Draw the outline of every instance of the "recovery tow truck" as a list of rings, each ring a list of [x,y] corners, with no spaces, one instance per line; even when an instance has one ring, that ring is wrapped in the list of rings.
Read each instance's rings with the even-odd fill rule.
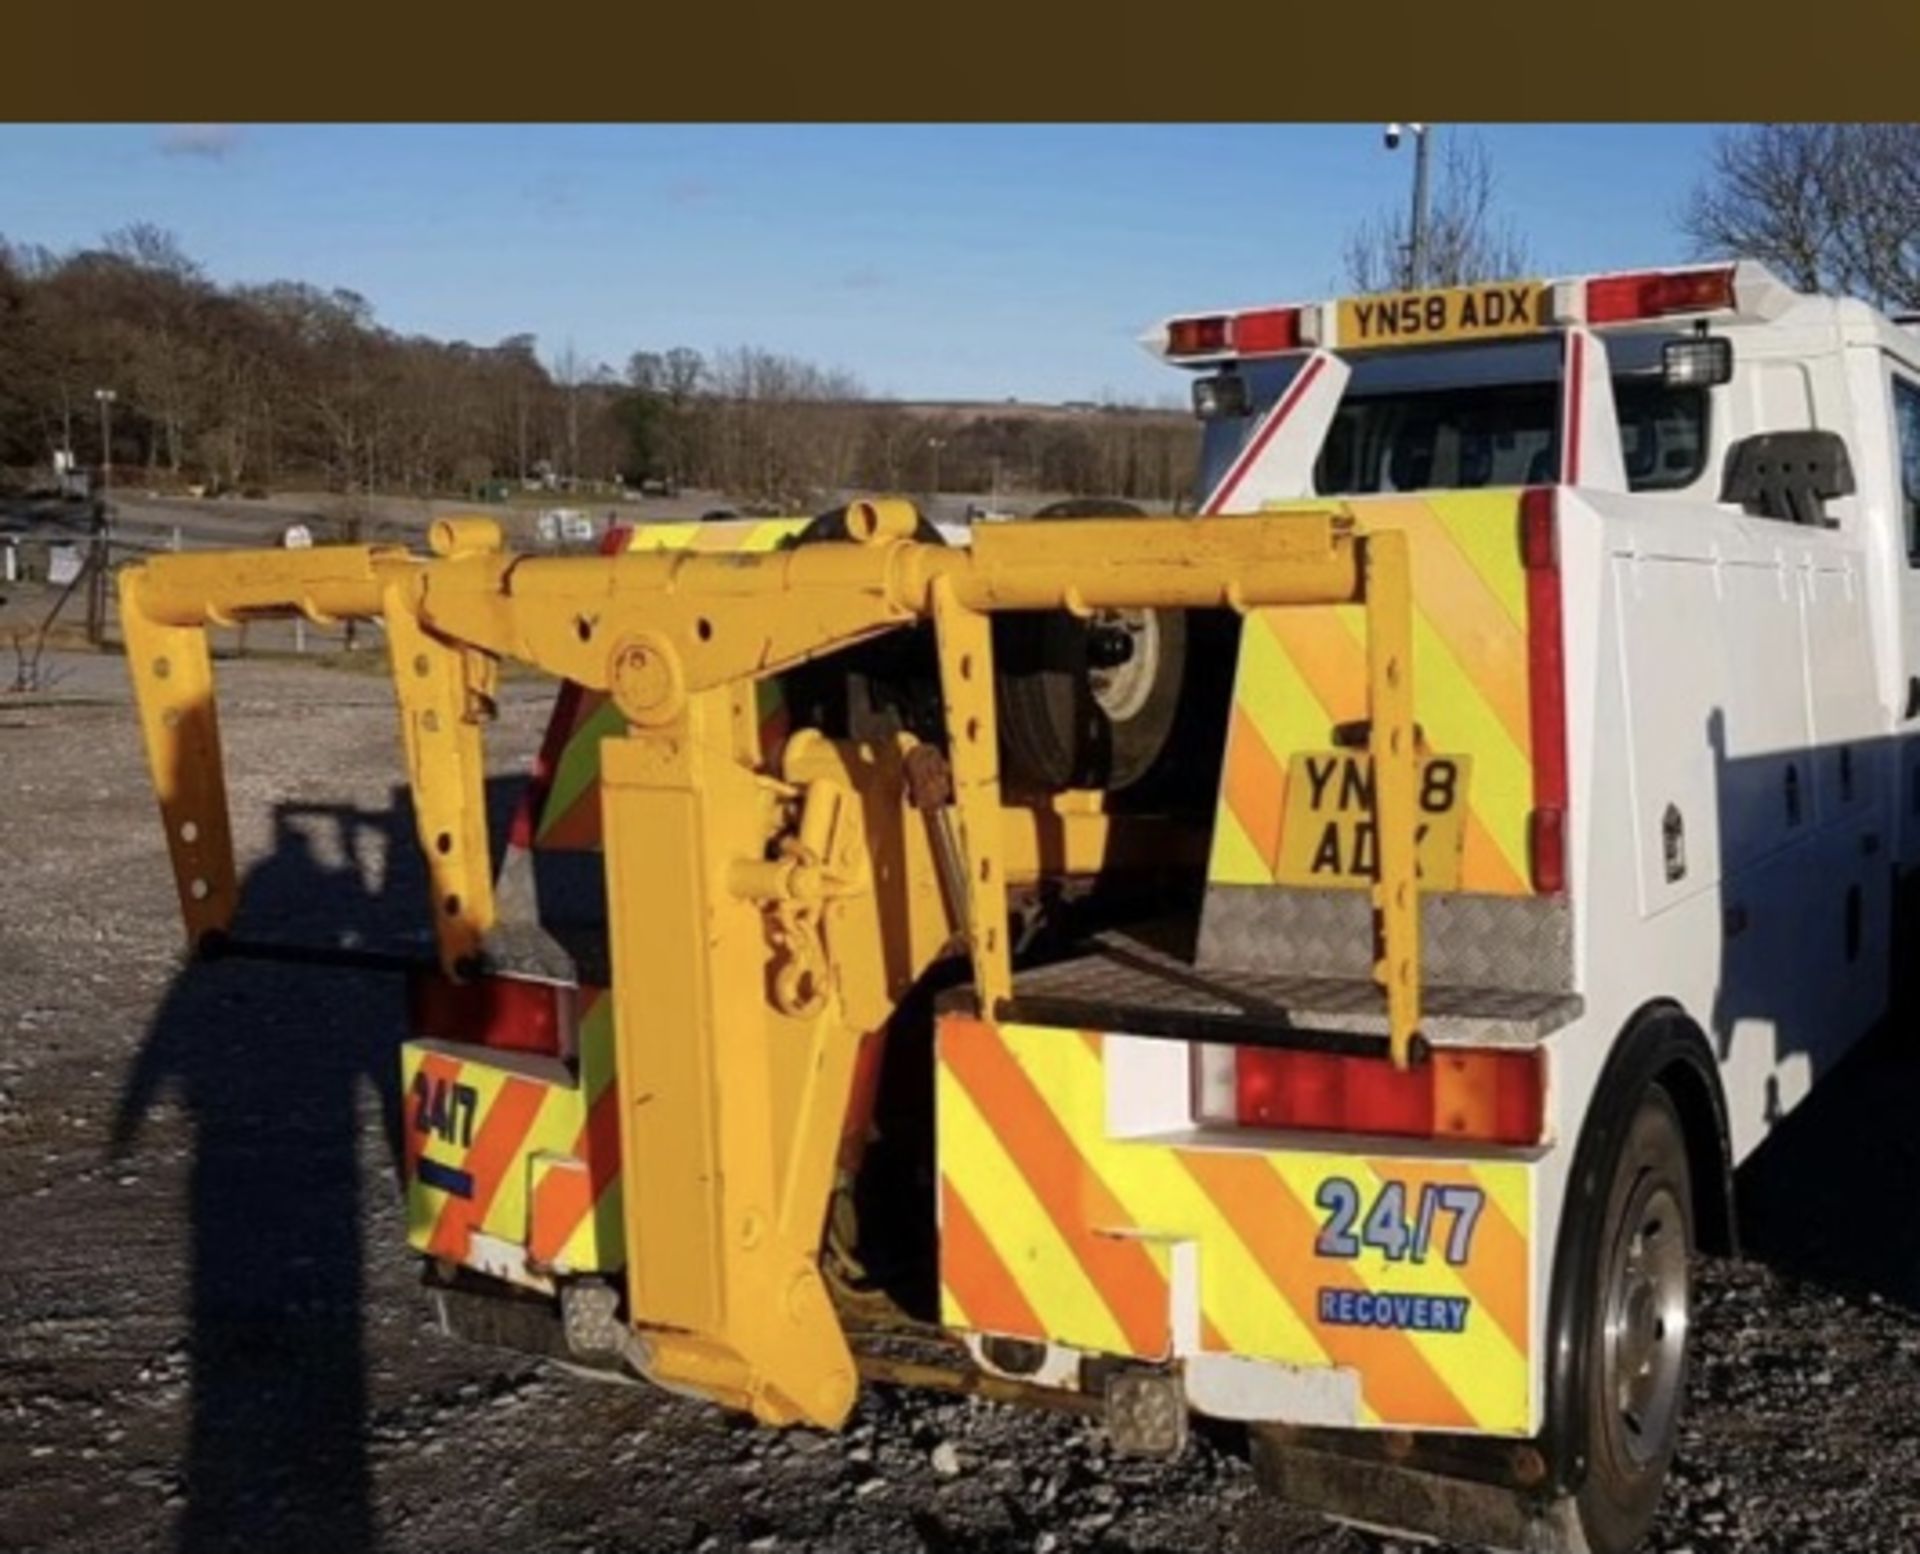
[[[433,920],[435,962],[412,978],[405,1074],[409,1235],[447,1324],[746,1410],[768,1425],[840,1426],[864,1377],[1079,1408],[1102,1416],[1122,1450],[1177,1454],[1193,1413],[1246,1424],[1269,1487],[1346,1520],[1521,1549],[1626,1551],[1645,1534],[1672,1453],[1685,1372],[1690,1252],[1732,1243],[1731,1167],[1887,1007],[1896,926],[1920,850],[1920,762],[1905,729],[1920,710],[1920,337],[1859,304],[1802,296],[1749,262],[1182,315],[1148,342],[1195,377],[1205,435],[1200,516],[1145,516],[1108,503],[979,526],[955,544],[897,499],[862,500],[821,518],[633,528],[598,557],[516,556],[489,519],[436,522],[427,556],[372,546],[157,556],[120,574],[122,629],[190,946],[243,949],[207,631],[271,613],[384,622]],[[560,680],[550,732],[495,872],[481,739],[505,660]]]

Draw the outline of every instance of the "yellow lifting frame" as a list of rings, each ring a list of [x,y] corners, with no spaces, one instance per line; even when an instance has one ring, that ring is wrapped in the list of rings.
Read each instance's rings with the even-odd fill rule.
[[[759,553],[638,552],[591,558],[529,558],[509,553],[490,519],[440,520],[429,534],[433,557],[369,546],[159,556],[121,572],[120,601],[129,665],[191,945],[231,931],[236,887],[205,627],[271,614],[384,620],[443,967],[468,975],[493,923],[480,736],[505,657],[611,695],[629,728],[600,747],[626,1237],[628,1314],[641,1367],[652,1379],[782,1422],[840,1424],[855,1401],[856,1369],[819,1269],[819,1245],[857,1049],[956,932],[969,948],[980,1007],[991,1016],[1012,992],[1006,893],[1012,868],[1035,866],[1041,834],[1001,805],[990,614],[1016,610],[1365,604],[1379,864],[1373,891],[1376,978],[1385,991],[1393,1059],[1408,1062],[1420,1017],[1410,579],[1403,535],[1360,532],[1346,512],[981,525],[964,548],[916,543],[911,506],[881,500],[849,508],[850,542]],[[753,681],[920,618],[935,625],[964,887],[950,922],[926,822],[908,803],[902,749],[835,743],[807,730],[788,740],[779,772],[763,771],[750,717]]]

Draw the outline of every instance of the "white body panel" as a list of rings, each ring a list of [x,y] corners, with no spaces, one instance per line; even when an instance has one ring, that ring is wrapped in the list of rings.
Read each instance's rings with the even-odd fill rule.
[[[1825,1068],[1884,1011],[1889,972],[1893,750],[1876,686],[1874,638],[1867,615],[1867,555],[1845,534],[1614,496],[1567,493],[1560,511],[1568,632],[1577,983],[1587,1003],[1581,1024],[1554,1038],[1561,1139],[1572,1140],[1612,1036],[1654,999],[1673,1000],[1706,1032],[1720,1061],[1736,1161],[1752,1150]],[[1681,859],[1668,864],[1668,810],[1679,816]]]

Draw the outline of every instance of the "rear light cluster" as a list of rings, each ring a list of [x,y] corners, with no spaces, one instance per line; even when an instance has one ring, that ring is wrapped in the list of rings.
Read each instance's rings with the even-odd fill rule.
[[[1529,828],[1531,883],[1536,892],[1553,895],[1567,889],[1568,756],[1566,743],[1565,678],[1556,488],[1538,487],[1524,491],[1520,502],[1521,548],[1526,582],[1530,740],[1532,745],[1533,799]]]
[[[1586,323],[1604,324],[1734,308],[1734,269],[1729,266],[1698,270],[1657,272],[1600,277],[1586,282]]]
[[[1224,315],[1173,320],[1168,326],[1167,352],[1173,356],[1211,356],[1231,353],[1231,319]]]
[[[421,972],[408,979],[409,1029],[417,1037],[481,1046],[494,1050],[553,1056],[571,1056],[575,1046],[576,989],[569,985],[505,976],[484,976],[458,983],[436,972]]]
[[[1172,357],[1260,356],[1278,354],[1298,349],[1303,343],[1301,325],[1302,308],[1294,307],[1175,319],[1168,324],[1166,354]]]
[[[1197,1122],[1218,1126],[1394,1136],[1516,1146],[1537,1144],[1544,1135],[1544,1060],[1536,1049],[1434,1049],[1427,1059],[1401,1071],[1386,1057],[1239,1046],[1207,1046],[1196,1049],[1195,1110]]]

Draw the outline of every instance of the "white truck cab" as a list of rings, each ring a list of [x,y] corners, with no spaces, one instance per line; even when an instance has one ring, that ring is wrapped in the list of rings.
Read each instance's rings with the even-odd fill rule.
[[[1342,1362],[1362,1371],[1361,1403],[1336,1422],[1287,1400],[1259,1439],[1262,1470],[1282,1493],[1359,1522],[1525,1548],[1629,1550],[1646,1532],[1670,1456],[1685,1377],[1689,1250],[1732,1243],[1730,1172],[1890,1008],[1920,850],[1920,331],[1856,301],[1799,294],[1755,262],[1732,263],[1179,315],[1154,328],[1143,343],[1195,372],[1194,407],[1205,423],[1199,505],[1208,514],[1342,503],[1357,525],[1405,527],[1414,550],[1416,703],[1423,739],[1466,792],[1464,826],[1435,811],[1436,859],[1424,855],[1426,976],[1458,991],[1457,1052],[1534,1050],[1545,1076],[1542,1125],[1511,1215],[1526,1252],[1525,1400],[1492,1429],[1471,1380],[1454,1383],[1482,1428],[1416,1429],[1388,1450],[1378,1432],[1414,1418],[1382,1404],[1365,1355]],[[1353,912],[1354,862],[1342,864],[1311,752],[1340,736],[1342,632],[1250,621],[1243,637],[1199,960],[1219,967],[1258,939],[1261,971],[1325,975],[1308,946]],[[1346,1263],[1382,1329],[1419,1326],[1377,1303],[1384,1291],[1431,1290],[1384,1234]],[[1248,1107],[1245,1061],[1211,1075],[1227,1115],[1286,1120],[1286,1104]],[[1316,1260],[1346,1250],[1343,1192],[1322,1180]],[[1518,1036],[1495,1017],[1547,997],[1556,1009]],[[1414,1335],[1440,1376],[1467,1337]],[[1329,1147],[1324,1119],[1288,1149]],[[1344,1295],[1317,1315],[1353,1319]]]

